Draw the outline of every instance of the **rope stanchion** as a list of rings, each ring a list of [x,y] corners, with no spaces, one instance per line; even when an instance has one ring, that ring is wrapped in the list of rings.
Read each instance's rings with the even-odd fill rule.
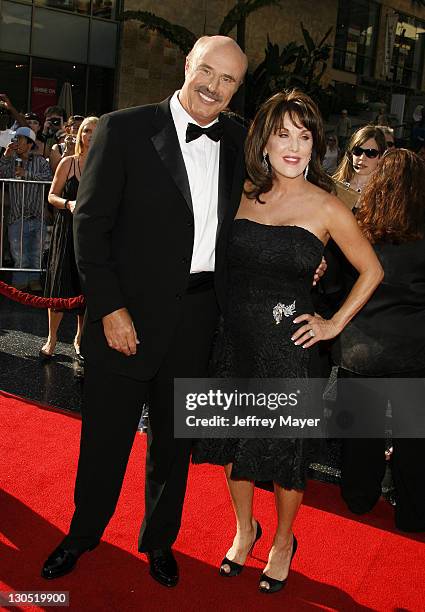
[[[23,292],[1,281],[0,282],[0,294],[16,302],[36,308],[51,308],[59,310],[71,310],[83,307],[85,303],[84,296],[81,295],[73,298],[46,298]]]

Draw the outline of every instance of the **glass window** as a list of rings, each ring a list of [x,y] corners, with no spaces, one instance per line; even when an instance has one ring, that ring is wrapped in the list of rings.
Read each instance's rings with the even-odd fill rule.
[[[368,76],[373,76],[374,68],[374,56],[379,20],[379,4],[370,0],[339,0],[338,14],[333,63],[334,68]]]
[[[31,24],[31,7],[7,1],[2,1],[1,6],[0,33],[0,48],[5,51],[10,51],[20,53],[29,53]]]
[[[100,116],[101,115],[113,111],[114,89],[114,70],[100,67],[90,66],[89,68],[88,91],[87,114]]]
[[[43,59],[33,58],[32,67],[32,80],[33,84],[45,80],[50,80],[55,82],[55,99],[50,101],[49,105],[53,105],[57,103],[64,83],[69,81],[72,90],[73,114],[85,114],[86,67],[82,65]],[[34,102],[34,90],[32,93],[32,103]]]
[[[28,67],[28,57],[5,53],[0,53],[0,71],[2,83],[1,88],[1,93],[7,94],[13,105],[19,112],[27,112]],[[12,121],[7,111],[0,114],[0,129],[5,129],[11,125]]]
[[[412,17],[404,16],[400,15],[396,30],[396,35],[391,64],[391,80],[407,87],[415,89],[421,87],[420,77],[424,58],[425,32],[425,22],[421,22]]]
[[[117,4],[116,0],[93,0],[92,14],[96,17],[106,19],[115,19],[117,10]]]
[[[32,54],[34,55],[53,58],[61,60],[87,63],[89,19],[74,15],[64,14],[59,12],[38,8],[34,10],[34,21],[32,43]]]
[[[116,23],[110,23],[99,20],[93,19],[91,28],[89,62],[91,64],[113,68],[115,66],[117,27]]]
[[[90,13],[90,0],[35,0],[35,4],[42,6],[75,12],[80,14],[89,15]]]

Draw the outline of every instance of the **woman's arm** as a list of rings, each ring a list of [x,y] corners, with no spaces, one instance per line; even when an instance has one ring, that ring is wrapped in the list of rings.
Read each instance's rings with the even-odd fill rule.
[[[361,309],[368,300],[384,277],[382,267],[371,245],[361,232],[353,215],[342,202],[333,196],[328,196],[324,204],[325,208],[325,219],[328,233],[339,247],[346,258],[360,275],[340,308],[329,320],[322,319],[319,315],[302,315],[294,319],[294,323],[307,322],[301,328],[296,331],[292,338],[295,344],[308,348],[319,341],[333,338],[341,332],[348,323]]]
[[[74,201],[67,204],[67,200],[61,196],[68,176],[73,158],[71,157],[67,157],[60,161],[59,165],[57,167],[49,193],[48,198],[49,203],[59,209],[72,208],[76,205]]]

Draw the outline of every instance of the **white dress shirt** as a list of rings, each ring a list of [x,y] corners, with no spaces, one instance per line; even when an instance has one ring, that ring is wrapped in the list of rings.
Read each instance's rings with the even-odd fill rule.
[[[186,144],[186,130],[189,122],[199,125],[186,111],[179,102],[177,90],[170,100],[170,107],[185,165],[188,177],[194,214],[194,242],[190,273],[209,271],[214,271],[215,259],[215,248],[218,219],[217,209],[218,205],[218,189],[220,142],[216,142],[204,135]],[[208,125],[214,124],[217,120]]]

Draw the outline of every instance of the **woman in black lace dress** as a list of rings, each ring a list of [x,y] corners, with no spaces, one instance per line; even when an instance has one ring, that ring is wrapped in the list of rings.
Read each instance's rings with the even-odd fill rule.
[[[75,207],[80,178],[82,173],[90,145],[92,135],[98,121],[98,117],[87,117],[81,124],[76,138],[75,155],[63,158],[58,165],[49,194],[49,203],[55,207],[55,218],[50,246],[44,297],[69,298],[79,296],[81,292],[73,245],[73,223],[72,214]],[[49,359],[53,356],[57,340],[57,332],[64,312],[53,309],[48,309],[49,335],[39,354],[42,359]],[[74,349],[77,358],[81,358],[80,349],[80,342],[83,318],[83,312],[77,312],[77,330],[74,342]]]
[[[233,226],[228,247],[228,298],[222,334],[219,341],[216,376],[232,378],[307,378],[319,375],[317,341],[334,338],[366,302],[382,278],[382,269],[369,243],[362,235],[350,211],[331,193],[333,183],[322,170],[321,163],[326,148],[322,122],[317,107],[309,97],[298,91],[275,94],[260,108],[249,131],[246,144],[247,181]],[[240,573],[249,551],[262,532],[252,513],[254,480],[274,480],[278,524],[268,561],[260,580],[260,590],[268,593],[278,591],[284,586],[296,545],[292,532],[292,526],[303,496],[309,459],[309,441],[305,439],[251,439],[212,439],[200,441],[195,447],[193,457],[195,463],[207,462],[224,465],[236,517],[237,529],[234,540],[221,565],[220,574],[229,577]],[[346,301],[330,321],[314,313],[311,295],[314,272],[321,260],[324,247],[331,236],[360,275]],[[274,307],[279,303],[291,307],[276,326]]]

